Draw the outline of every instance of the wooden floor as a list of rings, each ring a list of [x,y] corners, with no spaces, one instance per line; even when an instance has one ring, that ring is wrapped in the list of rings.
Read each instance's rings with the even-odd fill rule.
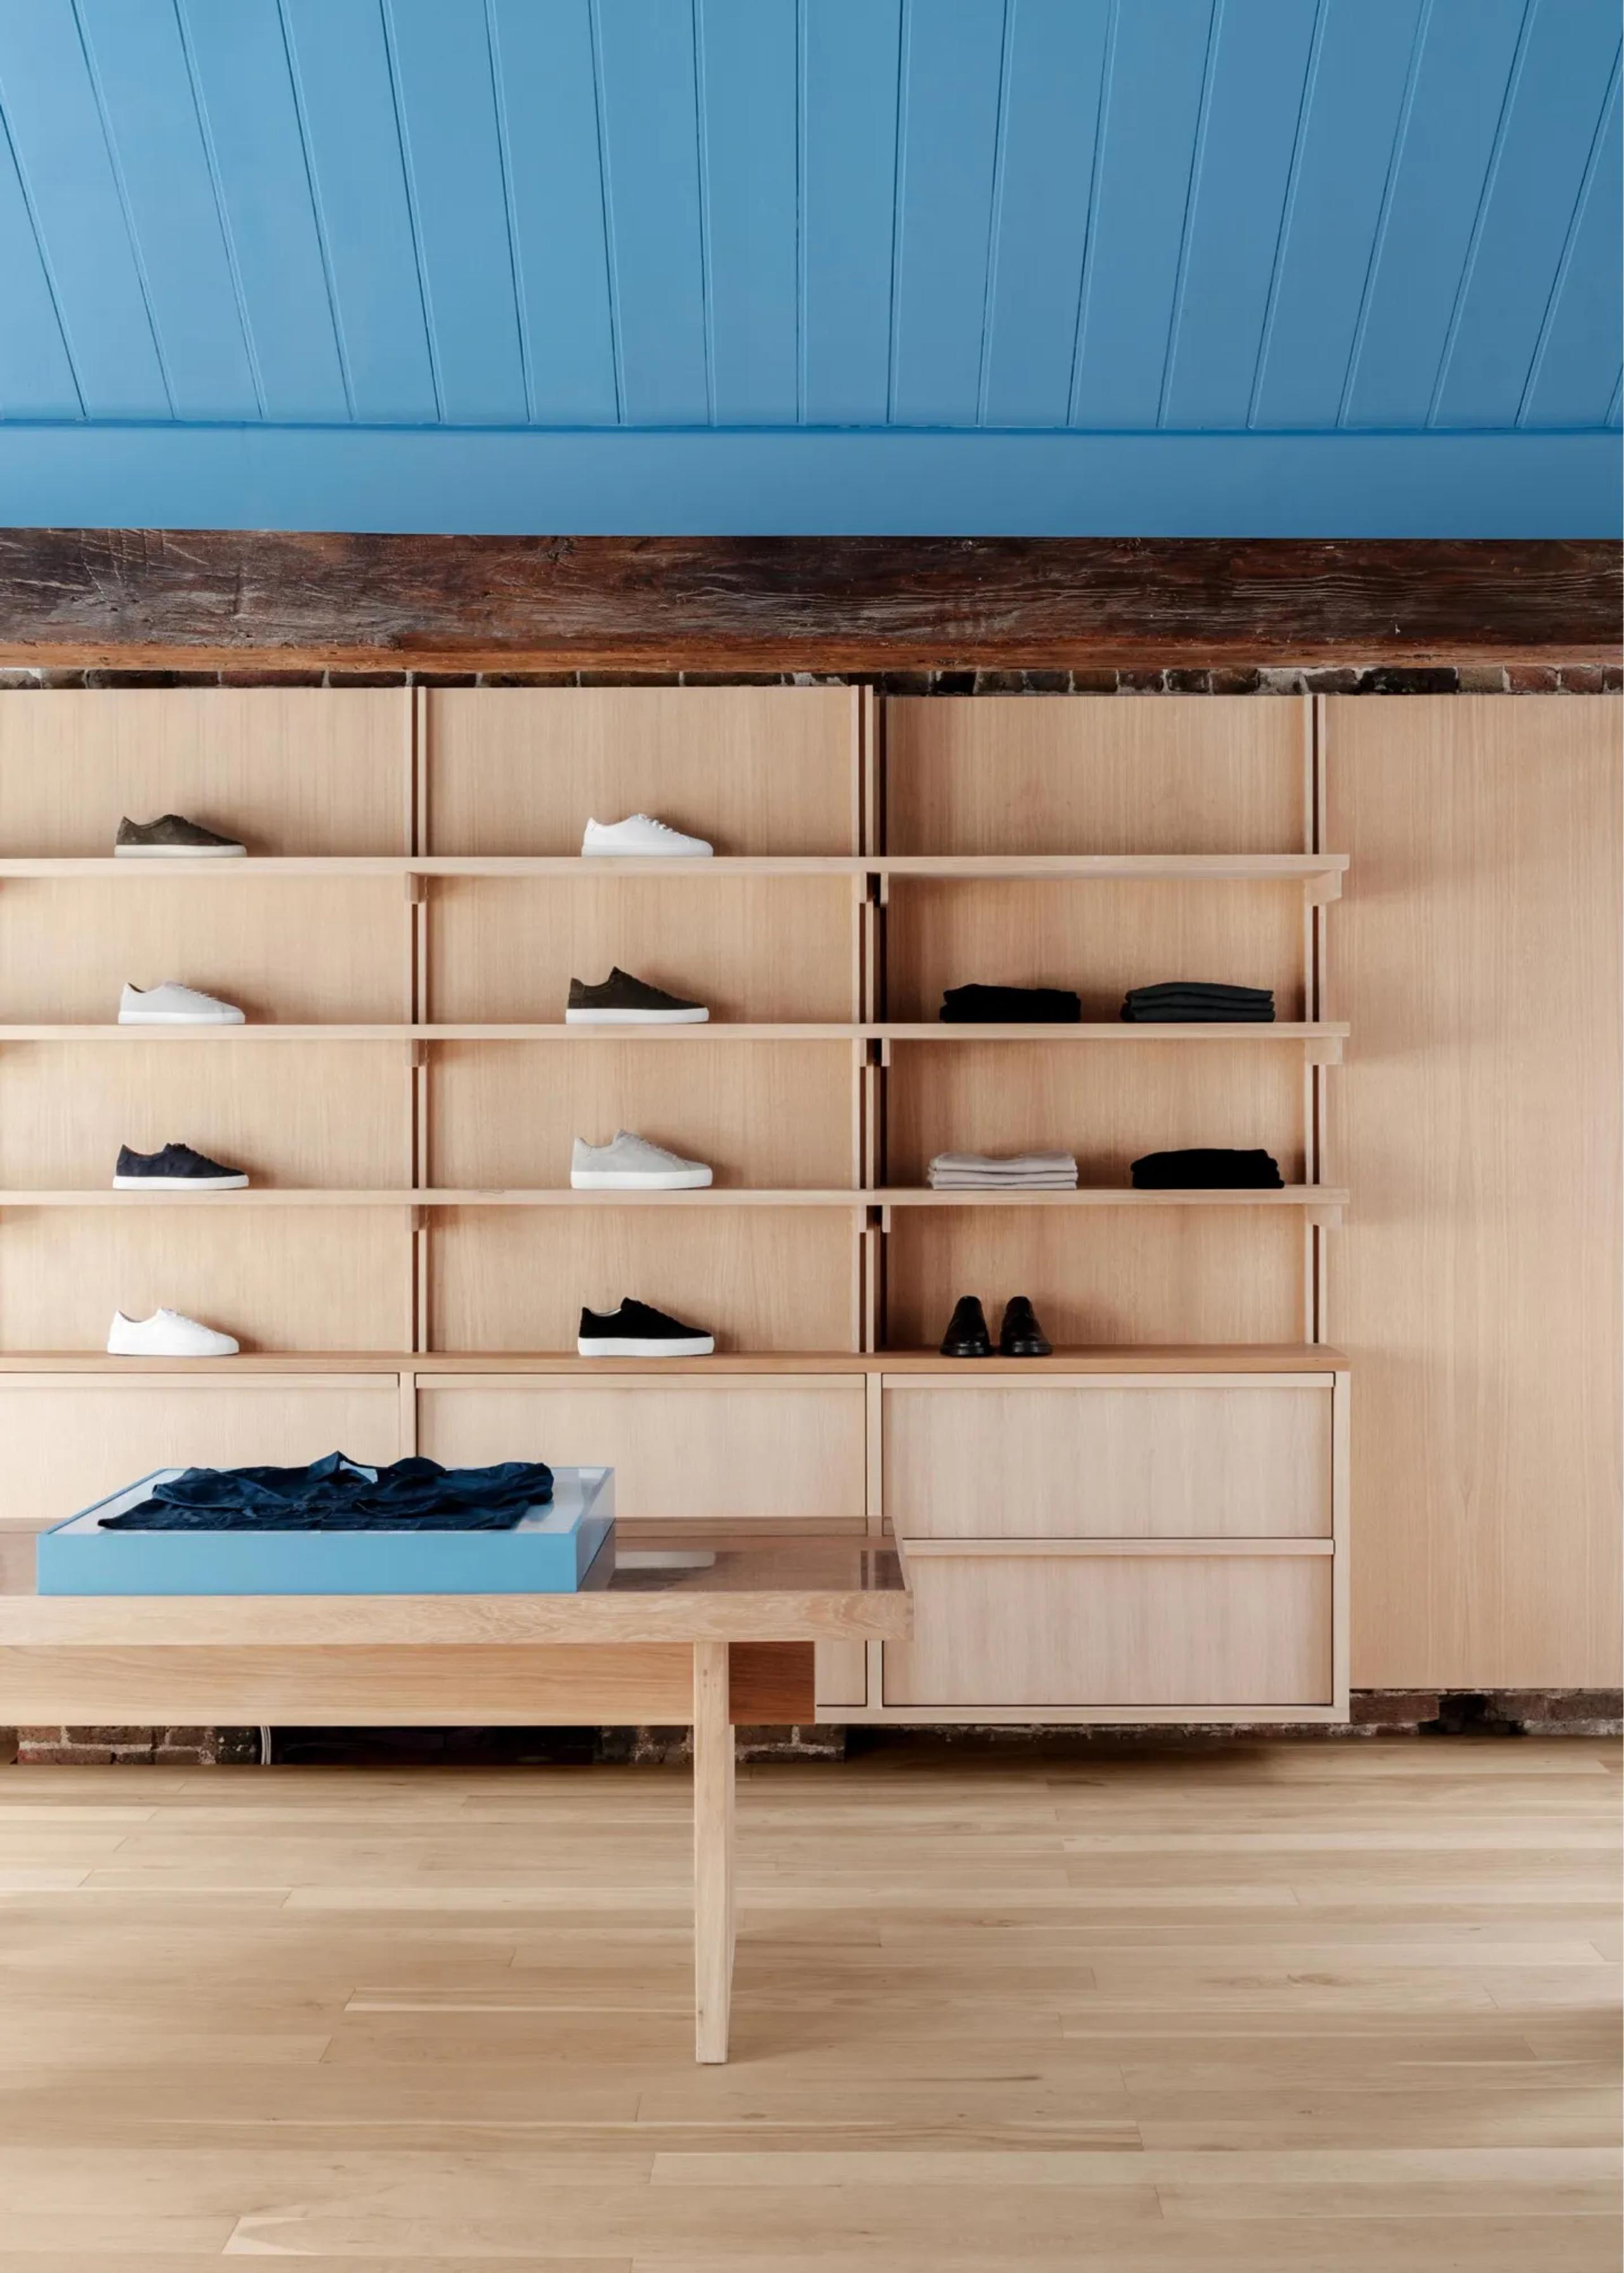
[[[1618,1757],[1598,1742],[1301,1744],[1022,1761],[890,1756],[748,1770],[740,1778],[743,1900],[732,2066],[692,2064],[687,1791],[681,1770],[0,1769],[0,2268],[162,2273],[221,2254],[471,2272],[505,2261],[540,2273],[905,2273],[1061,2266],[1131,2273],[1590,2273],[1616,2267]]]

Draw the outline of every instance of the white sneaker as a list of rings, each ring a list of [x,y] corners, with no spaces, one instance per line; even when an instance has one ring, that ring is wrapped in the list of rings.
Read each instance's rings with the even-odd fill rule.
[[[711,857],[715,847],[707,841],[685,835],[646,814],[638,814],[615,824],[603,824],[592,818],[587,821],[582,845],[582,855]]]
[[[168,1309],[161,1308],[145,1320],[132,1320],[121,1311],[115,1312],[107,1343],[107,1354],[156,1357],[192,1358],[218,1357],[239,1353],[239,1343],[234,1339]]]
[[[122,992],[117,1022],[121,1024],[239,1024],[245,1022],[243,1010],[213,996],[171,980],[145,990],[126,983]]]
[[[594,1146],[576,1137],[573,1150],[570,1185],[576,1189],[685,1189],[709,1187],[714,1178],[710,1167],[678,1156],[632,1133],[621,1129],[607,1145]]]

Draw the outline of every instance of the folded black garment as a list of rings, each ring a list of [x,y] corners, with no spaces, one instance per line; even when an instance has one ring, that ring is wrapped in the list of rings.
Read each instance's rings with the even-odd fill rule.
[[[1232,1004],[1215,1004],[1206,997],[1186,1001],[1171,999],[1148,1006],[1125,1003],[1119,1016],[1126,1023],[1274,1023],[1274,1008]]]
[[[413,1527],[438,1530],[494,1530],[513,1527],[534,1505],[551,1500],[553,1473],[544,1463],[512,1461],[484,1467],[447,1470],[428,1458],[410,1457],[377,1469],[363,1466],[336,1452],[304,1467],[190,1468],[154,1487],[153,1497],[140,1506],[106,1519],[101,1527],[141,1530],[355,1531]]]
[[[1191,1148],[1151,1153],[1132,1163],[1131,1176],[1134,1188],[1149,1189],[1280,1189],[1284,1184],[1276,1162],[1266,1151],[1214,1148]]]
[[[945,991],[939,1015],[940,1021],[954,1023],[1079,1023],[1082,1013],[1080,997],[1069,990],[1043,987],[1020,987],[971,983]]]

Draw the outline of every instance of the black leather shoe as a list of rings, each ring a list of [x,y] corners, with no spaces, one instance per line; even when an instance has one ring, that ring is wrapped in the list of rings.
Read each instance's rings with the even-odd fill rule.
[[[989,1330],[979,1298],[967,1296],[958,1299],[940,1346],[940,1355],[954,1358],[991,1357],[992,1352]]]
[[[1047,1357],[1052,1354],[1051,1345],[1044,1334],[1029,1300],[1023,1295],[1012,1298],[1006,1307],[1000,1327],[999,1352],[1003,1356],[1019,1358]]]

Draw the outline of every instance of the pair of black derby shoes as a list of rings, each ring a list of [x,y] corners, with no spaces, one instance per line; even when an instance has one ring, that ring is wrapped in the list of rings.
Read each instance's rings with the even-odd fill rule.
[[[988,1324],[979,1298],[966,1295],[958,1300],[940,1347],[940,1354],[951,1358],[989,1357],[994,1354]],[[1052,1347],[1044,1332],[1029,1300],[1023,1295],[1010,1299],[1003,1313],[997,1353],[1007,1357],[1024,1358],[1048,1357]]]

